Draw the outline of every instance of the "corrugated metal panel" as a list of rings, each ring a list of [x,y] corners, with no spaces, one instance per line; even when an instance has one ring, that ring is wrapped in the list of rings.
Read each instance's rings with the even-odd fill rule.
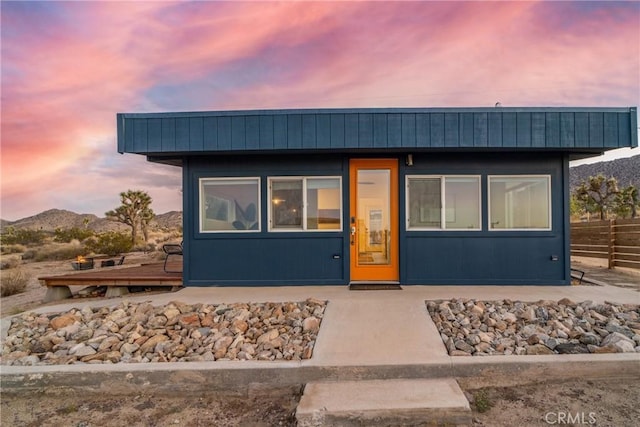
[[[421,149],[442,148],[457,149],[490,148],[590,150],[637,146],[636,108],[518,108],[462,109],[357,109],[250,111],[142,114],[118,114],[118,151],[145,154],[178,154],[206,152],[312,150],[316,151],[342,149],[360,150],[373,149]]]

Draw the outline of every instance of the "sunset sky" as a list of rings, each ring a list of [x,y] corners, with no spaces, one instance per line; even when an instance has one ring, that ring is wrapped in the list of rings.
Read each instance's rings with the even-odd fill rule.
[[[180,172],[178,168],[147,163],[143,156],[116,153],[116,112],[139,112],[336,107],[490,107],[499,101],[504,106],[638,106],[640,102],[640,2],[282,2],[110,2],[1,1],[1,219],[14,220],[52,208],[99,215],[119,205],[119,192],[137,188],[150,193],[156,213],[181,209]]]

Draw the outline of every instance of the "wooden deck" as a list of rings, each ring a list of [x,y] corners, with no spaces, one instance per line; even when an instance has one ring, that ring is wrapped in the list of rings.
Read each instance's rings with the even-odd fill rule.
[[[38,278],[42,286],[50,287],[59,286],[115,286],[119,287],[130,286],[142,286],[146,287],[155,286],[183,286],[182,273],[166,273],[163,269],[163,262],[158,263],[146,264],[134,267],[114,268],[99,268],[78,273],[54,276],[47,276]],[[169,267],[176,269],[174,264]],[[177,269],[181,269],[179,265]]]

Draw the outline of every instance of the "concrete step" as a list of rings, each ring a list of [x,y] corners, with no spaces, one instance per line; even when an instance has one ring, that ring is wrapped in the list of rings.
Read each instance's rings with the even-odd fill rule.
[[[356,381],[312,382],[307,384],[296,411],[298,427],[342,426],[470,426],[472,422],[471,412],[469,404],[457,382],[451,378],[442,379],[399,379]]]

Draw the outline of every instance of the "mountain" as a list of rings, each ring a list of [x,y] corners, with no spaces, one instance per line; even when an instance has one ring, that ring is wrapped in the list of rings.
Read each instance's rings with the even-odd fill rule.
[[[128,231],[129,227],[124,224],[98,217],[92,214],[78,214],[67,210],[51,209],[35,215],[15,221],[8,221],[2,220],[2,228],[10,226],[15,228],[28,229],[38,229],[46,231],[53,231],[57,228],[67,229],[70,228],[82,228],[86,227],[96,232],[115,231]],[[182,227],[182,212],[172,211],[157,216],[151,224],[151,228],[160,228],[169,229]]]
[[[607,177],[615,177],[620,188],[633,185],[640,189],[640,154],[636,156],[591,164],[582,165],[570,168],[570,183],[571,191],[575,190],[581,183],[589,179],[589,177],[601,174]]]

